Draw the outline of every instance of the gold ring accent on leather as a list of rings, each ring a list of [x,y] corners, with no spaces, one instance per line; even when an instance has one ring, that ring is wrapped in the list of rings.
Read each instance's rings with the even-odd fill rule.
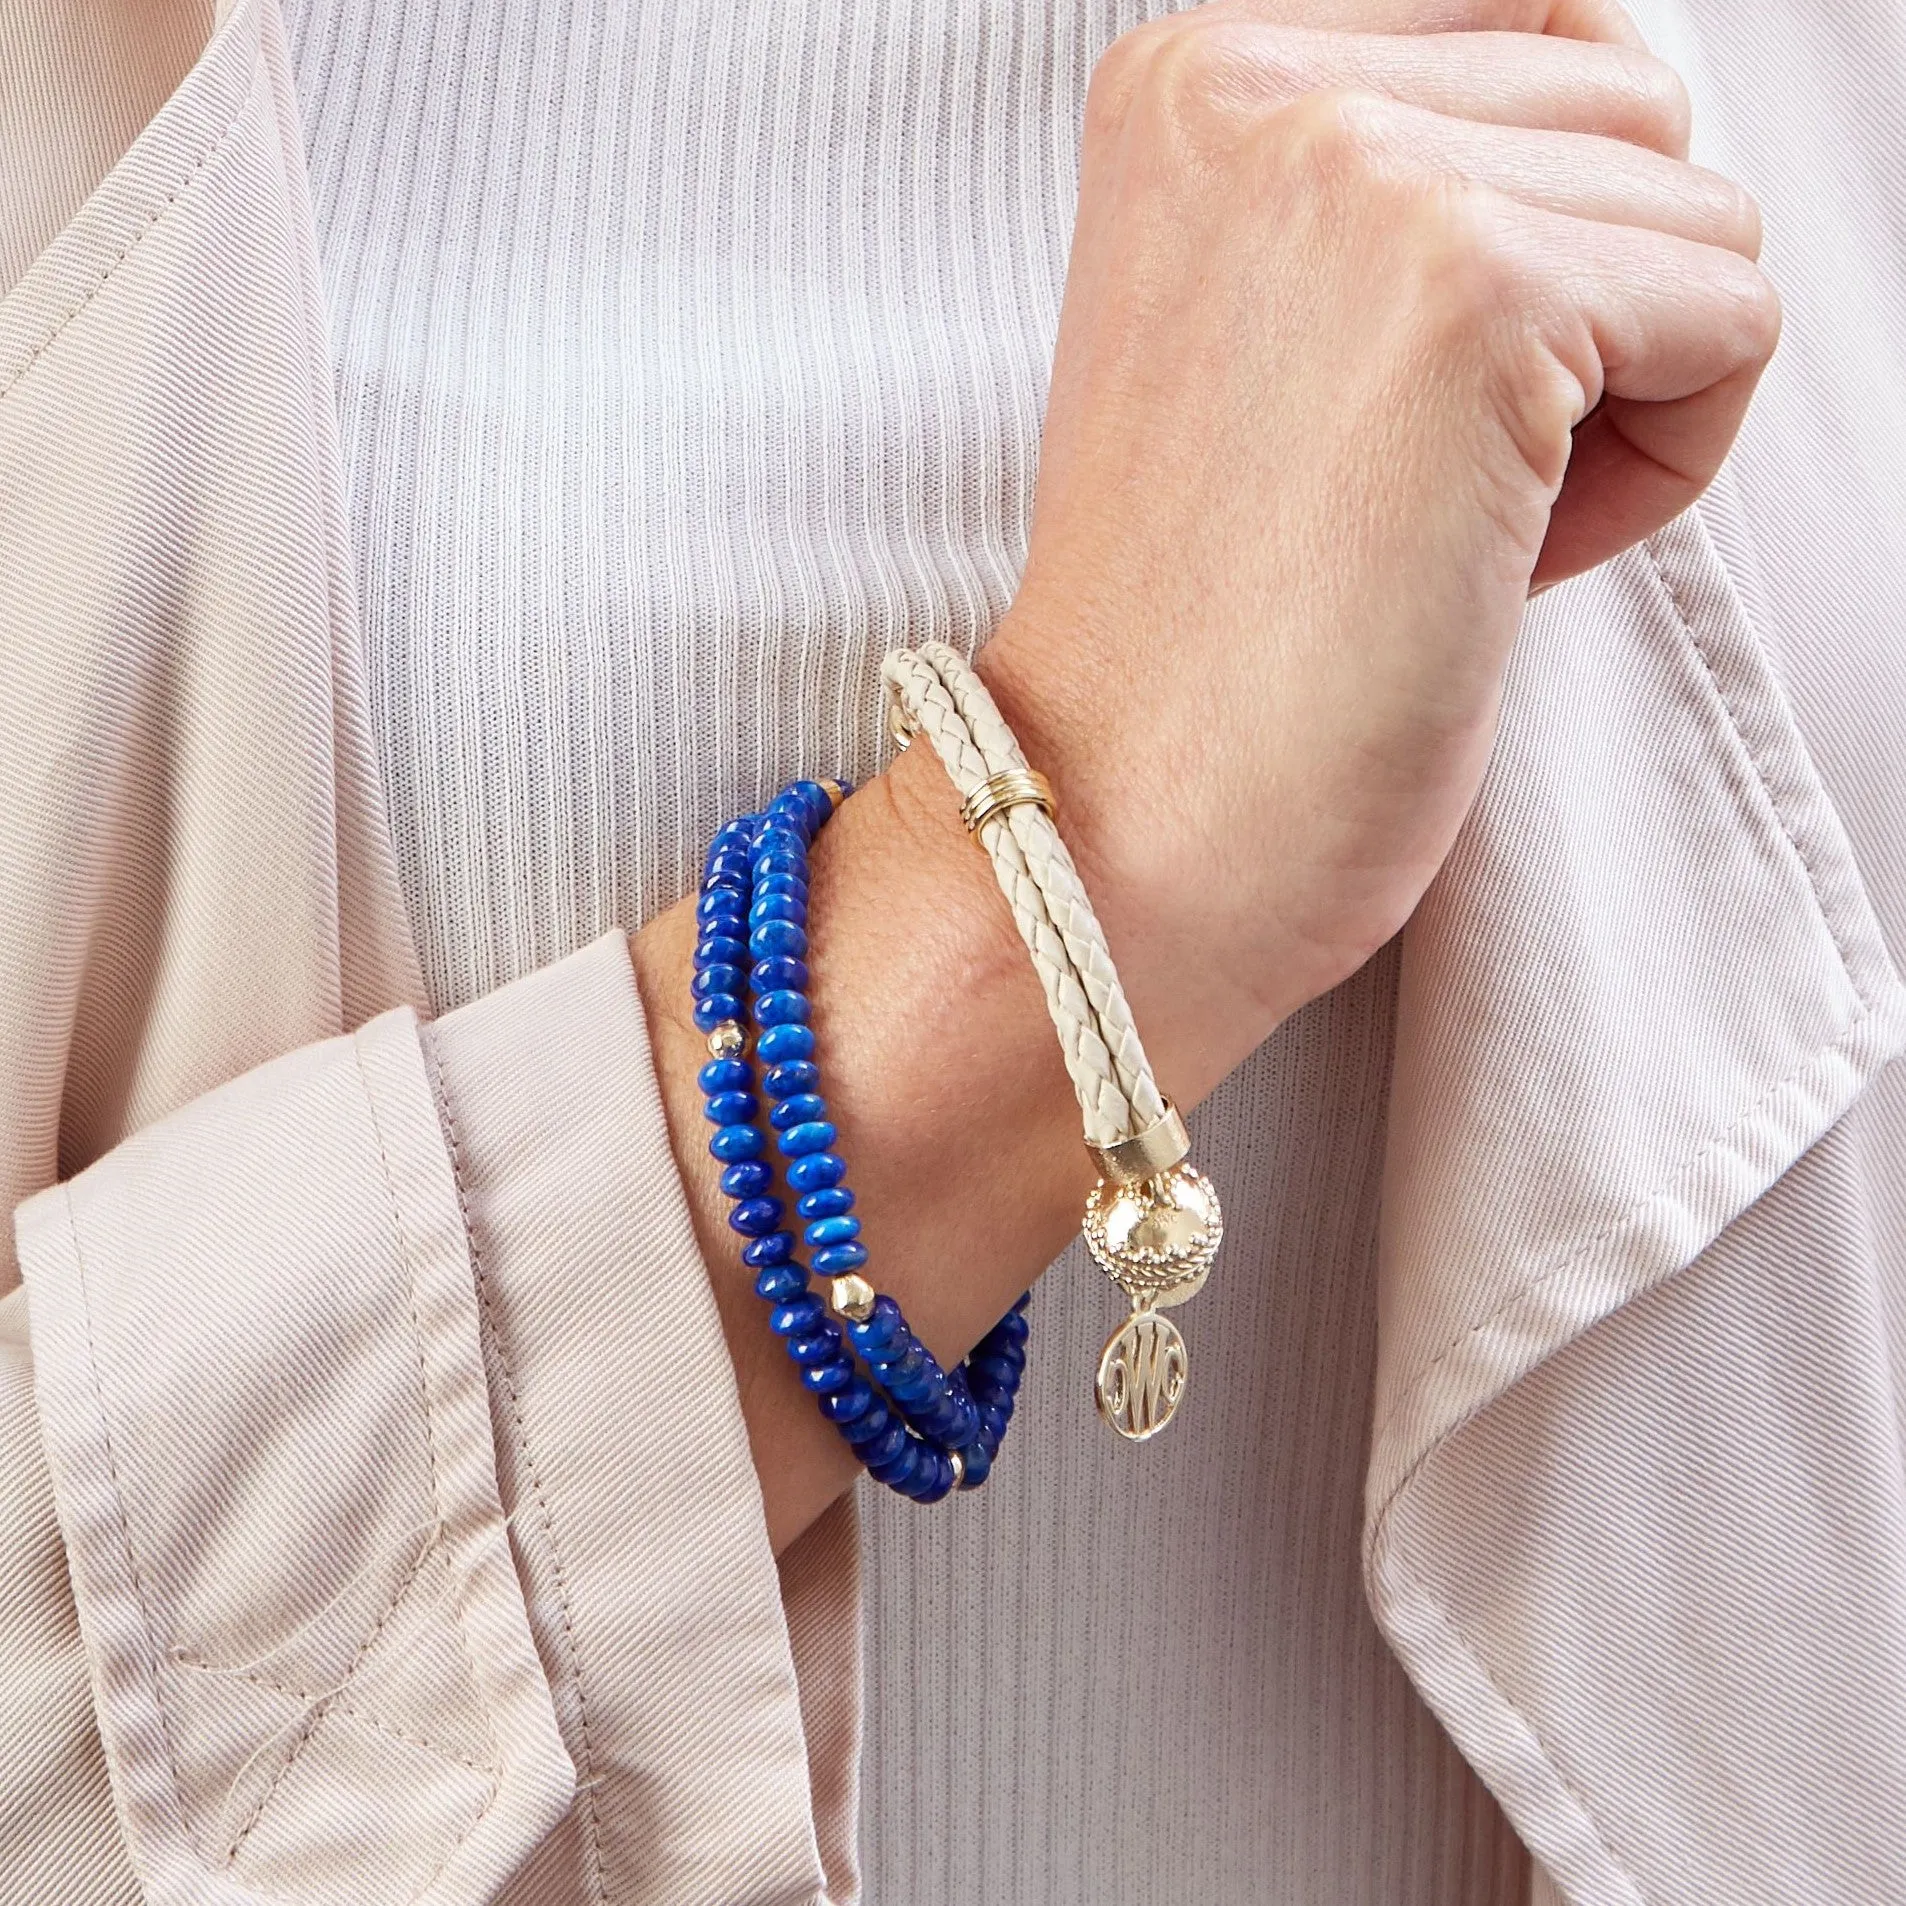
[[[961,815],[968,832],[976,835],[983,825],[1019,805],[1038,805],[1050,818],[1055,813],[1055,805],[1051,787],[1044,776],[1032,769],[1009,769],[990,776],[967,795],[962,803]]]
[[[920,732],[920,724],[908,709],[897,692],[889,685],[887,693],[887,723],[889,735],[897,752],[906,752],[914,735]]]

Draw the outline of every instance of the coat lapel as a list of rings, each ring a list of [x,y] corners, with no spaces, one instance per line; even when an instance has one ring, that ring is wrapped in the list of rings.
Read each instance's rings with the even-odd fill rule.
[[[237,0],[176,92],[0,305],[0,759],[0,1071],[0,1199],[7,1207],[92,1160],[126,1132],[274,1054],[358,1023],[389,1004],[423,1004],[369,744],[313,234],[276,0]],[[10,1239],[0,1247],[0,1282],[14,1281]]]

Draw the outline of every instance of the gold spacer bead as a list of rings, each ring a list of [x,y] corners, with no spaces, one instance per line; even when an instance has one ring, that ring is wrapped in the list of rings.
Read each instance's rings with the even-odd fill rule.
[[[1051,786],[1043,775],[1032,769],[1010,769],[992,775],[971,791],[962,802],[961,815],[968,832],[976,836],[983,825],[1019,805],[1037,805],[1050,817],[1056,812]]]
[[[742,1027],[735,1021],[724,1021],[715,1026],[707,1036],[707,1050],[716,1058],[733,1057],[742,1051],[746,1042],[746,1036]]]
[[[948,1452],[953,1478],[953,1488],[957,1490],[963,1486],[965,1475],[965,1462],[962,1454],[957,1449]]]
[[[855,1322],[864,1322],[871,1316],[877,1296],[868,1282],[856,1274],[848,1273],[831,1279],[829,1304],[836,1314]]]
[[[819,777],[818,784],[827,794],[833,809],[837,811],[848,796],[845,789],[837,780],[830,777]]]

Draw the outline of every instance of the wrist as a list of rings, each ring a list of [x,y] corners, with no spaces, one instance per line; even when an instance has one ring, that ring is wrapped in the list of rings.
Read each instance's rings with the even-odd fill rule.
[[[1070,634],[1056,638],[1042,619],[1017,608],[1002,623],[975,663],[1031,761],[1053,784],[1059,826],[1103,929],[1133,1011],[1166,1093],[1184,1108],[1195,1104],[1312,994],[1298,982],[1306,963],[1283,952],[1276,907],[1265,898],[1266,868],[1235,866],[1213,848],[1217,831],[1202,818],[1187,777],[1199,759],[1199,747],[1173,731],[1173,712],[1124,687],[1110,694]]]

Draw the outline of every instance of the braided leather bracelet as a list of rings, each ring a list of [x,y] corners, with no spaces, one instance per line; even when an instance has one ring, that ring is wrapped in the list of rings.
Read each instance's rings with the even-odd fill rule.
[[[1030,766],[983,683],[953,648],[937,643],[888,655],[883,666],[893,738],[903,749],[915,734],[926,735],[954,783],[968,828],[985,848],[1040,979],[1083,1116],[1085,1142],[1101,1174],[1084,1210],[1083,1232],[1093,1259],[1130,1300],[1130,1312],[1111,1333],[1100,1358],[1095,1389],[1099,1411],[1119,1434],[1141,1441],[1163,1429],[1180,1403],[1189,1373],[1184,1337],[1163,1312],[1201,1289],[1222,1239],[1222,1216],[1215,1188],[1188,1162],[1189,1140],[1184,1123],[1156,1085],[1094,911],[1056,826],[1051,788]]]

